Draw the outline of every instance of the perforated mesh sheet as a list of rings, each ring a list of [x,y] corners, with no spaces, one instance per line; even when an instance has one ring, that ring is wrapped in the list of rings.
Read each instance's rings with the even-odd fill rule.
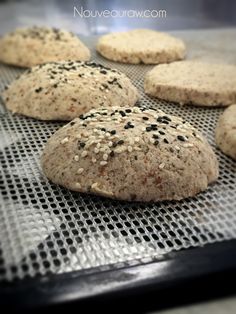
[[[0,214],[0,281],[7,281],[51,273],[61,273],[78,270],[82,271],[103,271],[107,269],[146,263],[155,259],[170,251],[202,246],[211,243],[236,238],[236,171],[235,162],[216,149],[214,141],[214,128],[222,109],[213,109],[189,107],[183,107],[150,98],[143,93],[143,78],[145,73],[153,67],[141,65],[136,66],[115,64],[94,54],[94,59],[102,64],[116,68],[126,73],[142,93],[142,105],[158,107],[169,113],[180,115],[202,131],[214,148],[220,162],[220,178],[215,184],[211,185],[207,191],[195,197],[177,202],[165,202],[148,204],[121,202],[72,192],[50,183],[43,177],[40,167],[40,155],[47,140],[63,123],[51,122],[42,122],[21,116],[13,115],[5,110],[2,103],[0,107],[0,129],[1,149],[0,153],[1,171],[0,184],[2,195]],[[0,65],[0,86],[1,90],[23,70]]]

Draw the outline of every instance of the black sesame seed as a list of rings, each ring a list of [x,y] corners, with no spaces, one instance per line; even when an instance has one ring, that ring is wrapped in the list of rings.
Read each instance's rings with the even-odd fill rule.
[[[125,112],[127,113],[131,113],[132,112],[131,109],[126,109]]]
[[[78,143],[80,147],[81,148],[85,147],[85,143],[84,142],[80,142],[80,140]]]
[[[123,117],[127,116],[125,115],[127,114],[123,111],[119,111],[120,115]]]
[[[124,144],[124,140],[120,140],[116,143],[119,145],[120,145]]]
[[[160,130],[158,132],[160,133],[158,134],[165,135],[165,132],[164,132]]]
[[[141,118],[146,121],[150,119],[149,118],[144,116],[144,117]]]
[[[111,150],[110,157],[114,157],[115,154],[113,150],[112,152]]]
[[[170,123],[166,120],[162,120],[162,123],[164,124],[168,124]]]
[[[169,142],[165,137],[163,141],[167,144],[169,144]]]
[[[101,131],[106,132],[106,129],[105,128],[101,128]]]
[[[154,143],[155,147],[156,146],[160,143],[159,142],[157,139]]]
[[[185,138],[183,136],[179,135],[178,134],[177,139],[181,141],[185,141]]]
[[[107,71],[103,70],[100,70],[100,73],[103,74],[107,74]]]
[[[146,127],[146,131],[148,132],[152,131],[152,128],[150,127]]]
[[[110,134],[114,135],[115,133],[116,135],[116,130],[112,130],[111,132],[110,130]]]
[[[43,89],[44,88],[40,87],[34,90],[36,91],[34,92],[38,93],[42,91]]]
[[[167,121],[171,122],[171,118],[170,118],[167,116],[165,116],[161,117]]]
[[[72,126],[76,123],[72,121],[70,124]]]
[[[134,156],[135,160],[139,160],[138,159],[137,155]]]
[[[56,88],[58,87],[58,84],[54,84],[53,87]]]
[[[79,118],[83,120],[85,119],[83,114],[79,115]]]
[[[156,120],[157,122],[162,123],[163,121],[162,117],[158,117]]]
[[[159,136],[157,134],[153,134],[153,138],[155,139],[159,139]]]

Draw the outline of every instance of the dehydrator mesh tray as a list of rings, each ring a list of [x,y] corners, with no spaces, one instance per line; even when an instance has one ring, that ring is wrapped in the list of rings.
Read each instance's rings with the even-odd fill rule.
[[[143,76],[153,66],[137,65],[123,65],[107,61],[93,52],[93,59],[105,65],[114,67],[126,73],[140,90],[142,96],[141,103],[146,106],[152,106],[185,118],[204,133],[213,147],[218,157],[220,165],[220,176],[217,182],[209,187],[207,191],[189,199],[156,203],[135,203],[123,202],[71,192],[50,182],[43,176],[40,166],[40,155],[47,140],[63,123],[53,122],[44,122],[12,114],[6,111],[2,103],[0,107],[0,149],[1,175],[0,180],[1,194],[0,225],[0,282],[8,282],[48,274],[58,274],[78,271],[91,273],[148,263],[157,259],[172,251],[185,250],[191,247],[201,247],[207,244],[236,238],[236,165],[234,161],[221,153],[214,145],[214,130],[222,109],[216,108],[209,109],[205,108],[185,107],[151,98],[143,94]],[[0,65],[0,90],[24,70],[16,68]],[[90,47],[95,45],[91,42]]]

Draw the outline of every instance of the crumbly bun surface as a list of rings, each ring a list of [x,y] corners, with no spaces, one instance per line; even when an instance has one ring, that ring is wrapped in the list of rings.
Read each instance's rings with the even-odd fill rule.
[[[93,62],[65,61],[54,63],[49,63],[35,67],[24,74],[18,79],[12,82],[8,89],[4,91],[2,96],[6,106],[12,112],[43,120],[70,120],[91,109],[101,106],[111,106],[115,105],[124,106],[133,106],[139,98],[137,89],[126,75],[114,69],[108,68]]]
[[[143,63],[148,64],[156,64],[170,62],[183,59],[185,55],[185,46],[182,40],[169,35],[169,34],[146,29],[136,29],[131,31],[116,33],[111,33],[103,36],[98,40],[97,47],[97,51],[106,58],[114,61],[133,64]]]
[[[35,27],[23,28],[19,28],[7,34],[0,39],[0,61],[4,63],[24,67],[30,67],[48,62],[64,60],[73,60],[88,61],[90,58],[90,51],[80,40],[76,35],[68,31],[60,29],[45,27],[41,27],[33,26]]]
[[[191,61],[180,61],[169,64],[158,65],[148,72],[145,78],[144,85],[145,92],[150,95],[158,98],[183,104],[189,104],[212,107],[217,106],[227,106],[236,102],[236,66],[223,64],[212,64],[203,62]]]
[[[208,184],[216,180],[218,176],[218,163],[215,155],[211,147],[202,135],[188,123],[180,118],[166,114],[162,111],[136,107],[131,108],[125,107],[113,107],[93,110],[81,116],[60,129],[49,139],[43,152],[41,163],[44,174],[53,182],[72,190],[85,193],[90,193],[121,200],[134,201],[145,201],[178,200],[195,195],[207,188]]]
[[[225,110],[224,112],[221,116],[217,124],[215,136],[217,145],[222,151],[224,153],[229,156],[235,160],[236,160],[236,103]]]

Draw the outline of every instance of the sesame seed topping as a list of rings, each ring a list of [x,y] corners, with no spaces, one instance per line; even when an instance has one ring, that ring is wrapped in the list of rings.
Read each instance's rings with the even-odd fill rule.
[[[124,140],[119,140],[117,143],[117,145],[121,145],[124,144]]]
[[[134,140],[135,142],[139,142],[140,140],[140,138],[139,137],[135,137]]]
[[[79,168],[77,172],[77,174],[82,174],[84,170],[84,168]]]
[[[68,137],[65,137],[65,138],[61,140],[61,144],[64,144],[68,142],[69,141]]]
[[[96,182],[92,184],[91,187],[93,189],[97,188],[98,187],[98,183]]]
[[[107,161],[104,161],[104,160],[100,162],[100,165],[103,166],[107,164]]]
[[[81,184],[78,182],[76,182],[75,185],[77,188],[81,188]]]
[[[106,160],[108,159],[108,155],[106,154],[103,155],[103,160],[107,161]]]
[[[92,158],[92,162],[95,163],[96,163],[97,159],[93,157]]]
[[[163,169],[165,167],[165,163],[162,163],[159,165],[159,169]]]
[[[75,161],[78,161],[79,160],[79,156],[77,155],[75,155],[74,158]]]
[[[128,146],[127,149],[129,153],[130,151],[130,154],[133,150],[132,146]]]
[[[186,138],[181,135],[179,135],[178,134],[177,139],[181,141],[186,141]]]
[[[88,152],[86,150],[82,152],[81,155],[82,158],[86,157],[88,154]]]

